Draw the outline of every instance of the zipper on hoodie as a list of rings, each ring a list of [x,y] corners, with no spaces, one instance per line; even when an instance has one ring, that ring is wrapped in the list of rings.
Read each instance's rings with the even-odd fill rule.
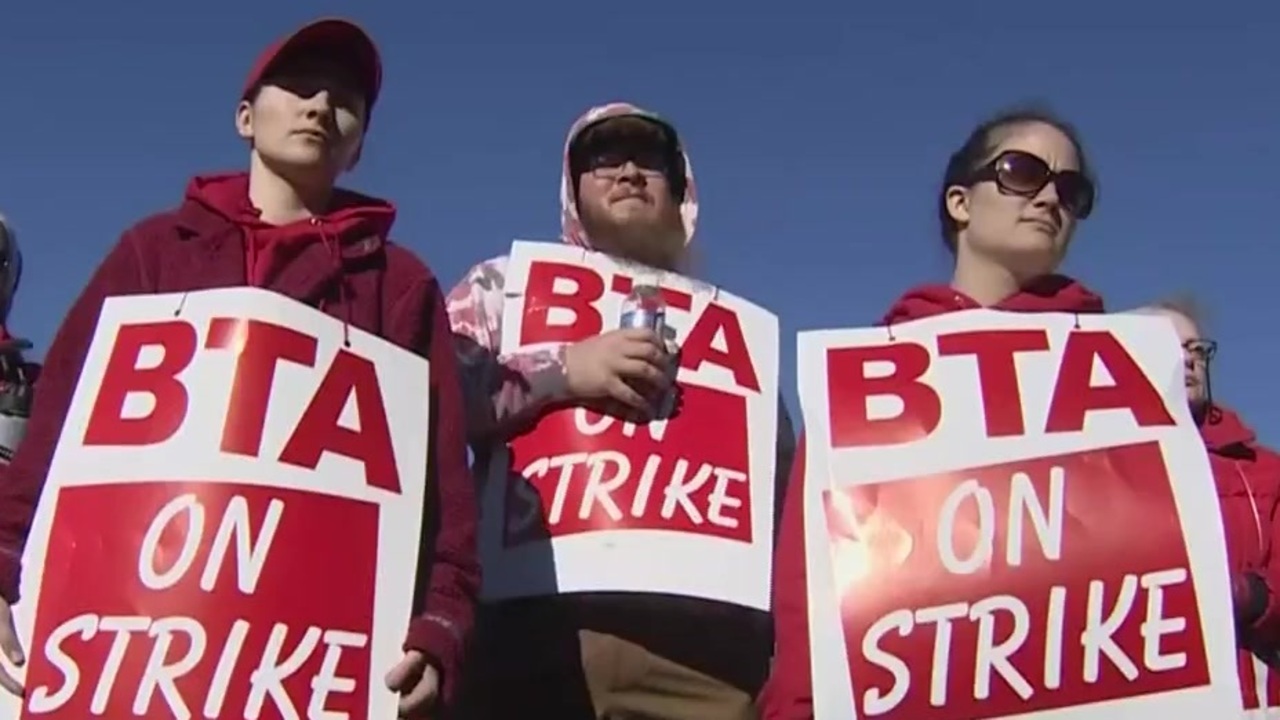
[[[1259,554],[1265,550],[1264,539],[1260,514],[1252,486],[1246,475],[1242,469],[1238,460],[1232,460],[1233,468],[1240,479],[1244,487],[1251,506],[1255,527]]]

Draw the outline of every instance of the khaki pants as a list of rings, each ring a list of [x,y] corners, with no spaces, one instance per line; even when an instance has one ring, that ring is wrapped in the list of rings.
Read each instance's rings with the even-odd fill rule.
[[[501,651],[491,653],[479,646],[456,710],[456,720],[663,720],[753,720],[759,717],[751,697],[744,691],[649,652],[644,648],[611,635],[580,629],[575,642],[568,636],[560,648],[531,645],[508,638]]]
[[[645,648],[613,636],[584,630],[579,632],[584,673],[596,718],[600,720],[751,720],[758,717],[751,697],[742,691],[708,676],[648,652]]]

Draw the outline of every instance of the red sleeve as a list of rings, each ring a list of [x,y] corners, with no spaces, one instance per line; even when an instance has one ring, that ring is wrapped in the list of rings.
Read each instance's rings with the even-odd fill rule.
[[[772,596],[772,608],[775,630],[775,649],[770,675],[759,698],[762,720],[807,720],[813,718],[812,691],[808,631],[804,512],[805,437],[802,433],[798,442],[784,501],[774,565]]]
[[[426,653],[441,674],[441,696],[446,704],[450,701],[472,625],[480,581],[476,544],[477,503],[474,483],[466,459],[466,417],[460,379],[444,299],[436,282],[425,283],[417,300],[422,311],[413,314],[422,321],[418,335],[426,334],[423,342],[430,365],[431,413],[427,488],[419,566],[416,617],[411,621],[404,647]]]
[[[0,595],[11,604],[18,602],[22,556],[36,505],[40,497],[52,459],[104,300],[111,296],[146,292],[141,264],[130,233],[126,233],[102,262],[65,317],[46,355],[25,436],[11,464],[4,471],[0,484]]]
[[[1275,650],[1280,650],[1280,457],[1265,448],[1258,448],[1260,469],[1264,466],[1270,477],[1266,478],[1272,491],[1265,496],[1270,500],[1270,506],[1260,513],[1264,531],[1270,541],[1261,565],[1255,571],[1265,587],[1265,605],[1263,611],[1250,626],[1248,631],[1251,639],[1263,646]]]

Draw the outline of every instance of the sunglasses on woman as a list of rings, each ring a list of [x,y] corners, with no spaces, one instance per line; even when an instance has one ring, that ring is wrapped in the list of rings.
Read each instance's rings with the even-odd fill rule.
[[[1079,171],[1071,170],[1055,171],[1040,157],[1024,151],[1011,150],[1001,153],[985,165],[977,169],[970,177],[971,182],[994,181],[1001,191],[1025,197],[1035,197],[1050,183],[1054,184],[1061,205],[1077,219],[1086,219],[1093,209],[1095,190],[1092,182]]]

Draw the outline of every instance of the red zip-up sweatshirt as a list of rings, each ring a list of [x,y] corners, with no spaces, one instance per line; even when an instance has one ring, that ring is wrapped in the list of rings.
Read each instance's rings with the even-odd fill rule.
[[[320,309],[337,318],[427,358],[431,366],[431,427],[422,429],[430,435],[423,536],[403,539],[407,543],[422,543],[414,612],[404,647],[424,652],[441,671],[444,700],[450,695],[472,623],[479,582],[476,552],[476,498],[464,448],[466,422],[450,328],[440,287],[432,272],[411,252],[386,240],[395,218],[395,207],[383,201],[339,189],[326,215],[281,226],[267,225],[248,201],[248,175],[236,174],[193,178],[180,208],[147,218],[128,230],[105,258],[66,316],[47,355],[25,440],[0,482],[0,594],[11,603],[17,602],[23,547],[104,300],[111,296],[191,291],[249,285],[269,289]],[[34,568],[38,572],[58,572],[57,568]]]
[[[786,493],[774,562],[772,605],[775,629],[775,650],[770,676],[759,698],[759,704],[763,720],[802,720],[814,717],[809,645],[803,504],[805,493],[805,436],[801,433]],[[989,308],[1017,312],[1062,312],[1099,313],[1104,311],[1102,299],[1069,278],[1054,275],[1042,278],[1031,286]],[[910,290],[895,303],[882,322],[887,325],[980,307],[973,299],[945,285],[929,285]]]
[[[1253,431],[1230,409],[1215,404],[1203,417],[1199,427],[1208,452],[1220,504],[1238,623],[1238,665],[1245,708],[1280,707],[1280,674],[1256,657],[1255,653],[1274,662],[1280,649],[1280,567],[1280,555],[1275,552],[1278,530],[1277,513],[1280,509],[1280,455],[1259,444]]]

